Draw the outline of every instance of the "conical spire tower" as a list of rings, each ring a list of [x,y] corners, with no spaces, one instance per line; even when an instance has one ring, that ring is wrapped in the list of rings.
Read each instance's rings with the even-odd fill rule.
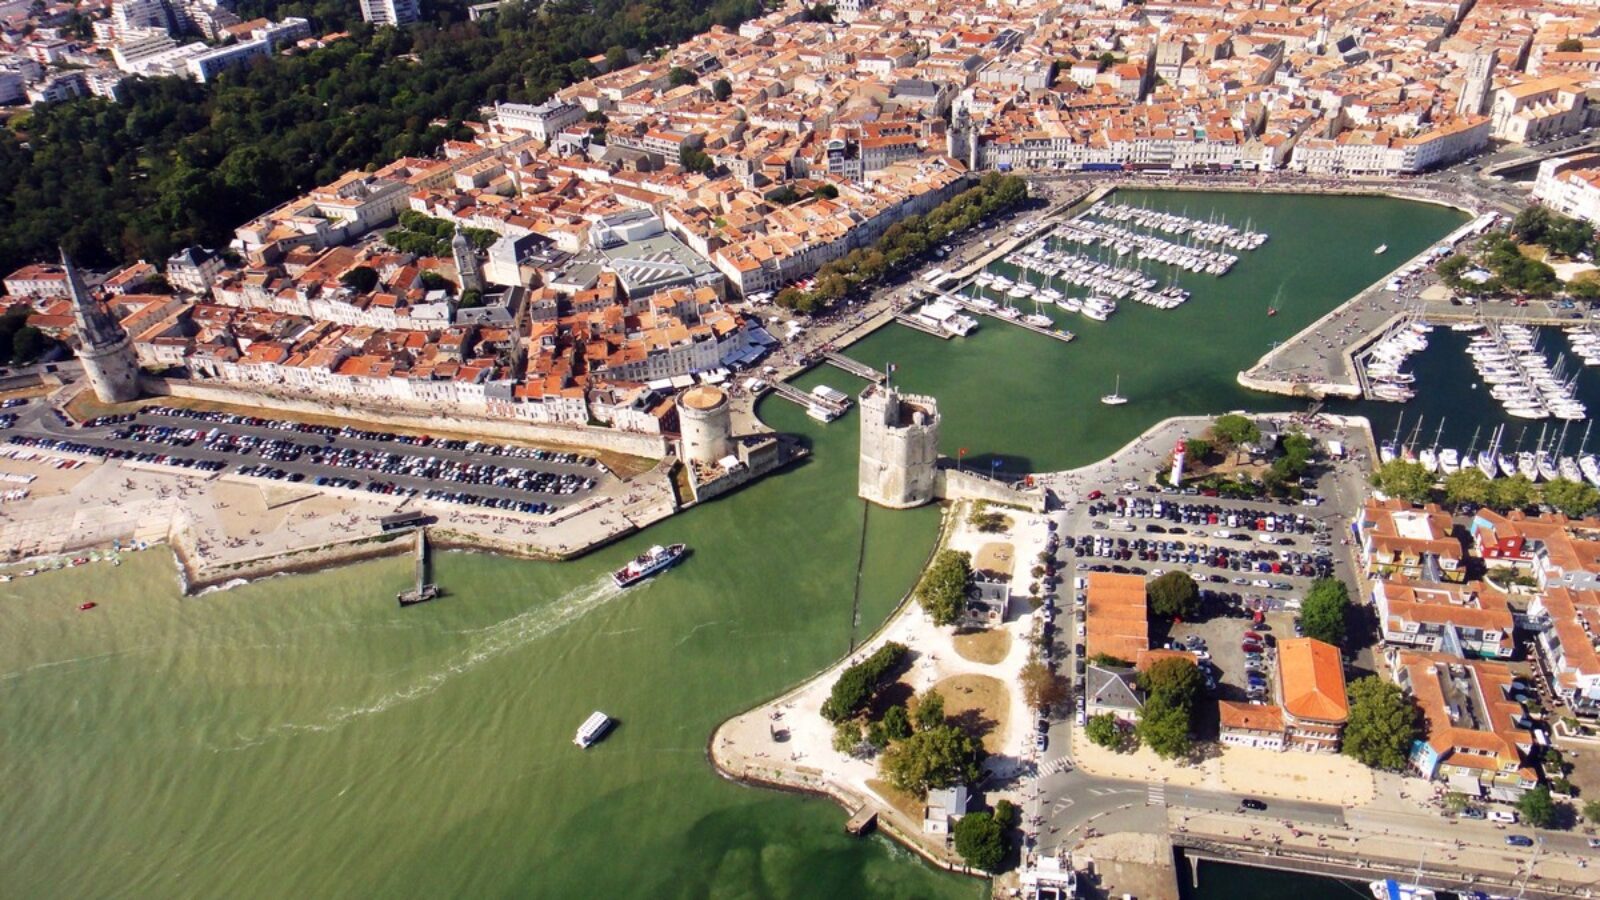
[[[139,371],[135,349],[128,334],[107,307],[94,297],[85,284],[64,249],[61,253],[61,262],[66,275],[78,339],[78,356],[83,368],[85,377],[99,400],[104,403],[120,403],[137,399],[140,394]]]

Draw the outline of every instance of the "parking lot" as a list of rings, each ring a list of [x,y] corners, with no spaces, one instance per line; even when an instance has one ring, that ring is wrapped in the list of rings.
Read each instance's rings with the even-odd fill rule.
[[[579,454],[476,441],[425,437],[176,408],[150,407],[138,413],[90,420],[68,438],[15,432],[9,442],[30,447],[211,472],[223,471],[290,483],[358,490],[535,514],[548,513],[590,494],[608,474],[594,458]]]

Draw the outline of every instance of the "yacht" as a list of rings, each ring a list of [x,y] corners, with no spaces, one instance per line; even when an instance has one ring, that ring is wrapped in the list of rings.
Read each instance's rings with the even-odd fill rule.
[[[584,721],[577,731],[573,743],[581,748],[587,749],[599,740],[609,729],[613,723],[612,719],[603,712],[595,711]]]
[[[1372,881],[1369,886],[1372,896],[1376,900],[1437,900],[1437,893],[1430,889],[1416,885],[1400,882],[1394,879]]]
[[[1101,402],[1106,405],[1122,405],[1127,403],[1128,399],[1124,396],[1120,394],[1120,374],[1117,374],[1114,390],[1111,394],[1102,396]]]
[[[1458,451],[1454,449],[1449,448],[1438,451],[1438,463],[1440,471],[1446,475],[1456,474],[1462,467]]]
[[[1384,253],[1388,250],[1388,244],[1381,244],[1373,251],[1375,255],[1380,255]]]

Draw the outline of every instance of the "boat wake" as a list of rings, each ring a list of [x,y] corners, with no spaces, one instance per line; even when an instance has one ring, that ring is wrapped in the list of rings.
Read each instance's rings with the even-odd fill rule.
[[[415,678],[411,683],[387,693],[370,703],[333,710],[322,721],[306,723],[285,723],[271,727],[257,737],[244,739],[236,745],[213,748],[214,752],[242,750],[288,735],[334,731],[352,721],[374,715],[432,694],[451,680],[489,661],[526,646],[570,625],[624,593],[607,574],[572,589],[557,599],[483,628],[464,633],[472,635],[472,641],[451,662]],[[647,586],[633,588],[634,594],[646,590]]]

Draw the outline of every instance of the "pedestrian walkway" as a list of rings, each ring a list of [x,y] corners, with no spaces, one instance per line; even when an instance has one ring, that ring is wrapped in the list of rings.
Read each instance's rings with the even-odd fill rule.
[[[1165,785],[1160,783],[1152,783],[1147,786],[1147,805],[1154,806],[1166,806],[1166,800]]]
[[[1044,763],[1039,770],[1039,777],[1046,777],[1060,772],[1069,771],[1072,767],[1072,762],[1070,758],[1063,756]]]

